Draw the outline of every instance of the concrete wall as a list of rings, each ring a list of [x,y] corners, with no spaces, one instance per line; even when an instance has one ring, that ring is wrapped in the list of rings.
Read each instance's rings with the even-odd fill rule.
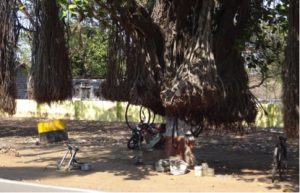
[[[125,121],[125,111],[127,103],[120,102],[102,101],[83,101],[79,100],[67,101],[56,103],[38,105],[35,101],[31,100],[21,99],[17,100],[17,105],[16,114],[12,117],[25,117],[65,119],[87,120],[110,121],[114,121],[121,122]],[[281,110],[281,104],[263,104],[264,109],[267,111],[267,116],[262,109],[258,107],[259,111],[258,115],[256,119],[256,125],[259,127],[283,127],[283,122]],[[134,106],[131,110],[130,115],[132,115],[132,121],[139,121],[139,106]],[[157,116],[155,120],[158,122],[162,122],[164,118]],[[0,114],[0,117],[8,115]]]
[[[11,117],[24,117],[43,118],[56,119],[87,120],[112,121],[121,122],[125,121],[125,112],[127,103],[122,102],[100,101],[85,101],[77,100],[60,102],[48,104],[44,104],[40,105],[33,100],[21,99],[17,99],[16,114]],[[130,109],[131,121],[139,122],[139,106],[131,106]],[[162,117],[156,115],[155,121],[162,122]],[[0,113],[0,117],[5,117],[8,115]]]
[[[258,107],[259,110],[256,119],[256,125],[260,127],[283,127],[283,121],[282,108],[282,104],[280,103],[271,103],[269,104],[262,104],[263,108],[265,109],[266,113],[263,111],[261,107]]]
[[[65,119],[88,120],[113,121],[120,121],[124,120],[124,116],[126,105],[126,103],[122,103],[121,105],[116,102],[104,101],[83,101],[77,100],[60,102],[48,104],[44,104],[40,105],[36,103],[36,102],[32,100],[28,100],[18,99],[17,102],[16,114],[12,117],[24,117],[47,118]]]

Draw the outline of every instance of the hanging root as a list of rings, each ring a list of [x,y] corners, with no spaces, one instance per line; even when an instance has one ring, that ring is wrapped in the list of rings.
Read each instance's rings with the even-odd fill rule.
[[[72,94],[72,78],[70,66],[64,34],[64,27],[62,22],[58,16],[59,10],[55,0],[42,0],[40,3],[40,10],[36,10],[36,15],[41,22],[40,24],[37,21],[36,25],[40,25],[36,27],[34,45],[36,53],[34,56],[34,60],[32,68],[33,82],[33,98],[39,103],[49,103],[53,101],[59,101],[71,98]]]
[[[158,114],[164,115],[166,111],[190,124],[197,123],[203,126],[216,127],[226,125],[234,130],[245,122],[249,123],[254,122],[257,112],[256,103],[248,88],[248,81],[247,74],[244,68],[244,62],[240,52],[236,47],[237,38],[232,34],[232,30],[242,30],[232,26],[225,26],[232,21],[235,14],[228,14],[222,15],[218,24],[218,29],[212,34],[212,11],[214,7],[214,1],[198,0],[188,1],[155,1],[150,12],[145,14],[145,10],[134,3],[124,3],[124,7],[120,7],[117,1],[110,1],[109,6],[113,12],[112,17],[115,28],[110,32],[106,80],[101,89],[105,98],[120,101],[128,101],[132,104],[142,105],[149,108]],[[234,8],[230,2],[225,1],[220,6],[229,6],[229,9],[236,13],[240,6],[248,6],[248,1],[242,1],[236,4]]]
[[[15,82],[16,76],[15,72],[16,62],[16,48],[18,36],[19,32],[16,23],[17,19],[16,10],[16,0],[7,0],[5,1],[0,1],[0,27],[1,25],[0,34],[0,112],[2,111],[6,112],[11,115],[15,113],[16,101],[15,103],[16,93],[16,86]]]

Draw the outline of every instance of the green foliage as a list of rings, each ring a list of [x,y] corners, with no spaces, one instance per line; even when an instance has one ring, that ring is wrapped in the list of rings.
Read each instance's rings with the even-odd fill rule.
[[[74,116],[76,120],[80,119],[80,118],[84,112],[83,109],[84,106],[82,101],[75,101],[73,107],[74,105]]]
[[[68,38],[69,52],[72,68],[72,74],[74,78],[95,78],[104,77],[106,72],[105,68],[106,64],[107,40],[107,33],[105,30],[104,25],[94,18],[92,13],[93,7],[93,1],[83,0],[57,0],[60,7],[60,17],[65,20],[68,30],[67,34]]]
[[[245,29],[240,33],[238,38],[235,42],[235,45],[238,50],[244,51],[243,54],[246,61],[246,66],[251,69],[255,69],[264,74],[268,73],[270,65],[275,65],[280,66],[283,61],[284,50],[287,33],[287,12],[288,4],[287,0],[259,0],[257,1],[251,1],[249,9],[249,14],[250,16],[245,23],[237,23],[236,19],[237,19],[245,13],[240,13],[235,16],[235,27],[239,29],[239,25],[245,25]],[[220,9],[222,4],[228,2],[224,0],[218,0],[216,4],[216,9],[214,15],[214,22],[212,27],[213,33],[219,23],[221,13],[225,10]]]
[[[60,14],[60,18],[64,18],[65,17],[69,14],[71,15],[75,15],[79,12],[84,12],[88,6],[89,1],[87,0],[70,0],[72,1],[66,0],[57,0],[58,3],[61,8]]]
[[[263,113],[263,111],[262,110],[258,112],[258,116],[256,118],[255,125],[258,127],[282,127],[283,125],[282,106],[279,104],[263,104],[264,109],[266,109],[267,113],[268,114]]]
[[[81,32],[74,32],[70,34],[69,41],[69,48],[70,56],[72,67],[72,71],[73,77],[82,78],[87,78],[104,77],[106,71],[105,66],[106,68],[107,48],[107,33],[101,28],[88,25],[83,25],[85,26],[81,26]]]
[[[263,76],[263,78],[270,77],[280,80],[280,74],[283,62],[284,62],[284,50],[286,45],[287,29],[288,22],[287,21],[287,9],[288,5],[286,1],[282,0],[282,1],[265,0],[258,4],[253,3],[252,14],[250,22],[254,24],[251,28],[248,28],[247,32],[243,35],[250,38],[246,42],[243,54],[246,61],[246,65],[250,71],[256,71],[260,72]]]
[[[282,65],[284,61],[284,49],[286,44],[285,42],[286,36],[286,32],[281,32],[280,30],[276,29],[272,26],[267,25],[266,23],[262,23],[261,26],[264,29],[258,34],[253,35],[248,43],[247,43],[245,52],[244,53],[245,58],[247,67],[256,71],[259,71],[266,76],[273,75],[277,75],[278,79],[280,74]]]
[[[122,106],[121,102],[116,102],[116,116],[118,120],[119,121],[120,121],[124,120],[124,116],[125,112]]]
[[[20,64],[27,64],[25,65],[30,66],[31,64],[31,51],[30,42],[29,42],[27,37],[26,39],[23,35],[23,33],[21,33],[17,49],[17,59]]]
[[[107,43],[107,35],[105,27],[111,27],[111,16],[108,10],[102,7],[109,6],[108,2],[101,0],[97,1],[93,0],[56,0],[60,7],[60,17],[65,20],[66,25],[70,25],[68,34],[69,38],[69,47],[74,77],[103,77],[105,73]],[[279,72],[283,61],[285,43],[287,32],[287,10],[289,1],[285,0],[260,0],[256,1],[251,1],[250,18],[247,22],[247,26],[242,35],[243,40],[236,41],[236,47],[240,50],[244,50],[244,56],[246,60],[246,66],[250,69],[254,69],[265,74]],[[21,60],[28,64],[29,60],[28,48],[24,47],[19,50]],[[155,1],[151,0],[136,0],[137,3],[145,7],[152,7]],[[115,1],[121,6],[125,6],[130,7],[130,1],[121,0],[123,1]],[[21,0],[25,4],[20,4],[19,10],[30,7],[31,3]],[[221,3],[227,1],[221,0],[216,0],[216,8]],[[72,29],[81,24],[81,29]],[[215,21],[218,16],[215,11]]]

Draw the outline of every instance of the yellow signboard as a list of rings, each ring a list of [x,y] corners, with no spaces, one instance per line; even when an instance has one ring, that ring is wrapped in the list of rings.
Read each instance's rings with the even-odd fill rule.
[[[38,132],[39,134],[44,133],[51,132],[55,131],[64,130],[66,125],[65,124],[62,120],[52,120],[54,121],[39,122],[38,125]]]

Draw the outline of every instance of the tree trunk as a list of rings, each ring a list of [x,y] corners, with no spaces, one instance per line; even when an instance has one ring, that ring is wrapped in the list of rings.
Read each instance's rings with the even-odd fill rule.
[[[186,116],[191,112],[204,110],[214,105],[217,93],[216,68],[212,52],[211,31],[211,13],[214,5],[212,1],[203,0],[179,1],[171,1],[171,3],[163,0],[159,0],[155,3],[151,17],[152,17],[155,24],[159,26],[164,38],[164,64],[163,66],[164,76],[160,78],[163,80],[162,90],[160,95],[163,106],[166,108],[166,130],[165,151],[167,157],[174,156],[179,158],[187,162],[191,166],[195,164],[195,157],[184,136],[185,132],[189,130],[190,126],[185,121]]]
[[[1,16],[0,23],[1,28],[0,31],[0,112],[5,112],[11,115],[15,114],[16,101],[15,103],[16,93],[16,85],[15,81],[16,77],[15,69],[16,65],[16,51],[18,34],[18,30],[16,26],[17,13],[16,12],[16,0],[2,0],[0,3],[0,18]]]
[[[222,1],[218,15],[216,27],[213,38],[214,44],[214,54],[218,72],[222,86],[223,93],[223,97],[211,112],[211,118],[216,119],[215,124],[221,124],[232,123],[244,120],[249,123],[254,122],[257,112],[255,103],[253,97],[248,88],[248,77],[244,65],[245,62],[237,45],[242,45],[245,41],[242,36],[247,28],[247,24],[250,25],[249,20],[251,12],[250,11],[251,0],[245,0],[241,1],[237,0],[231,0],[229,1]]]
[[[212,51],[211,30],[212,20],[211,16],[214,5],[212,1],[197,0],[191,1],[173,1],[171,4],[165,1],[157,0],[152,13],[153,21],[160,27],[165,41],[165,46],[164,58],[165,64],[163,80],[163,84],[161,92],[161,99],[165,108],[183,120],[187,113],[195,110],[199,111],[207,109],[214,105],[217,93],[217,81],[216,77],[217,73]]]
[[[38,3],[36,9],[36,26],[33,44],[33,50],[35,53],[32,66],[33,86],[33,95],[35,100],[39,103],[47,103],[69,99],[72,95],[72,77],[66,44],[64,30],[64,25],[62,21],[59,17],[59,8],[56,1],[50,0],[37,1]]]
[[[287,44],[285,56],[285,63],[283,69],[283,100],[284,128],[288,136],[293,137],[299,137],[299,0],[290,0],[288,20],[289,27]]]

